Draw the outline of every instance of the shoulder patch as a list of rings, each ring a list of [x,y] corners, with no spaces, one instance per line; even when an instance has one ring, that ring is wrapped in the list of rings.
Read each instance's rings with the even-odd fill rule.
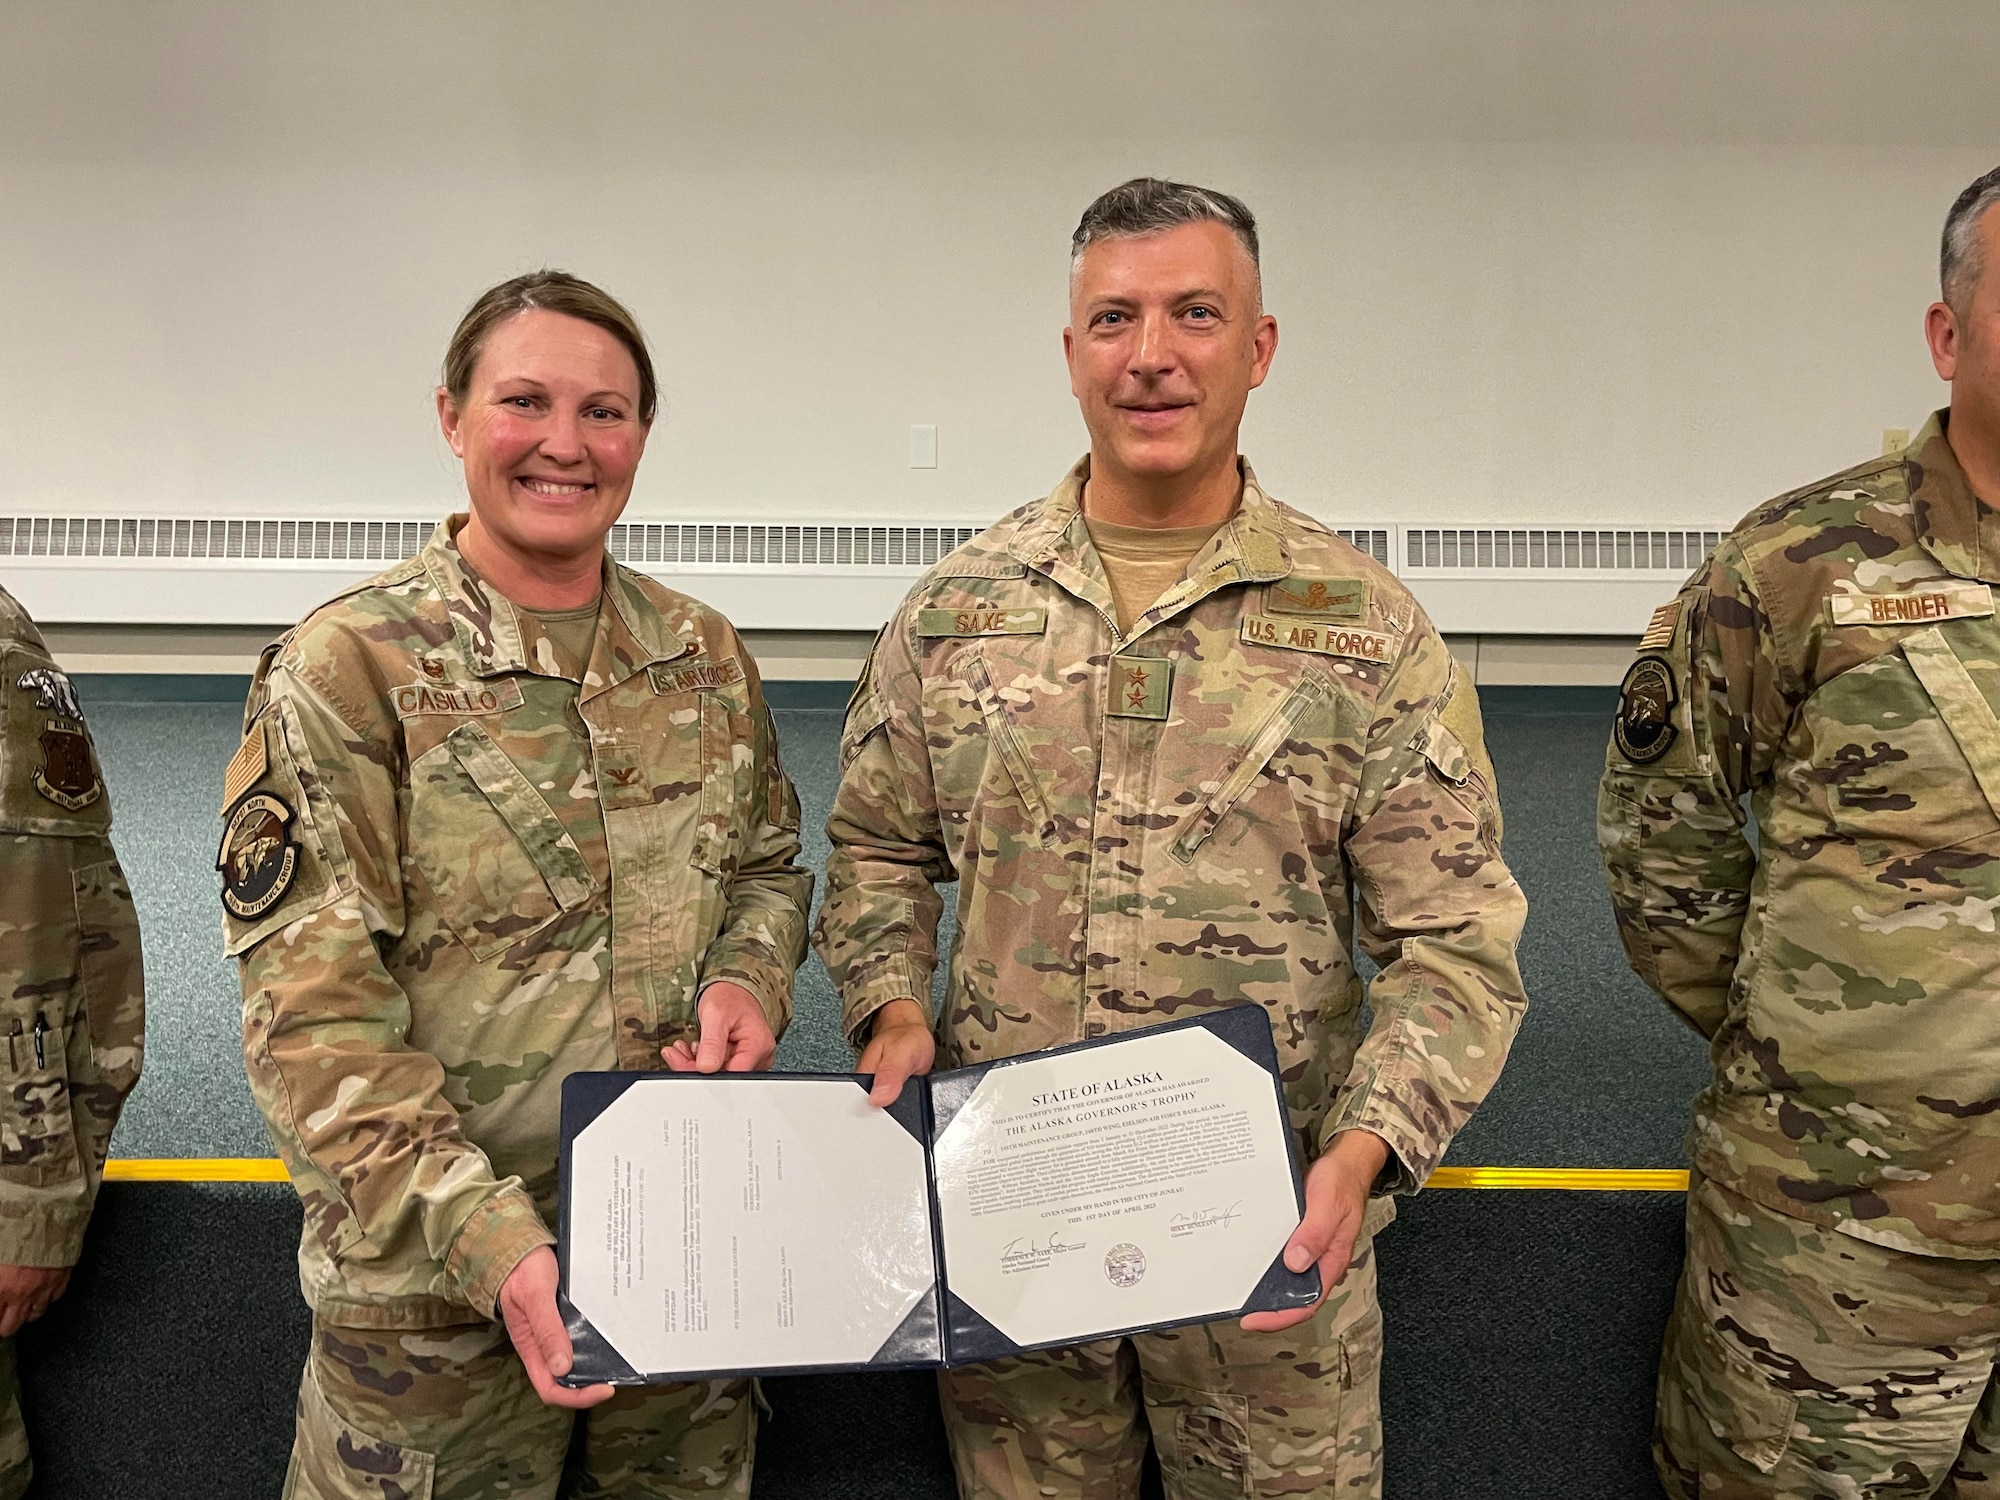
[[[496,683],[484,682],[459,683],[421,682],[392,689],[392,701],[399,720],[431,715],[474,716],[497,713],[520,707],[524,701],[519,682],[509,678]]]
[[[1307,615],[1338,619],[1359,619],[1365,616],[1369,595],[1368,585],[1362,580],[1350,578],[1316,578],[1294,575],[1267,586],[1264,602],[1265,611],[1272,614]]]
[[[69,813],[80,812],[102,799],[103,787],[73,685],[65,673],[51,665],[31,667],[16,680],[16,691],[33,693],[33,711],[41,721],[36,728],[36,741],[42,754],[30,777],[39,795]]]
[[[1046,630],[1047,609],[1037,607],[1020,609],[980,608],[959,610],[941,609],[920,609],[917,613],[917,633],[919,637],[964,637],[1043,634]]]
[[[739,658],[732,656],[723,659],[699,661],[683,666],[654,665],[648,669],[653,691],[657,695],[671,695],[693,691],[711,690],[742,683],[746,675]]]
[[[1642,651],[1662,649],[1671,643],[1681,611],[1681,601],[1675,598],[1654,611],[1640,640],[1638,649]]]
[[[277,904],[290,888],[297,873],[299,846],[294,835],[295,812],[281,797],[268,793],[253,793],[243,798],[229,813],[215,863],[223,878],[222,900],[227,911],[241,920],[253,920]]]
[[[1953,618],[1986,617],[1995,613],[1990,585],[1951,578],[1905,592],[1887,593],[1833,593],[1826,600],[1830,619],[1837,625],[1888,626],[1922,623]]]
[[[1671,667],[1659,657],[1641,657],[1628,671],[1621,684],[1619,709],[1614,728],[1614,740],[1621,754],[1634,764],[1648,764],[1662,757],[1673,744],[1678,732],[1671,715],[1678,701],[1678,693]]]
[[[1284,618],[1265,615],[1245,615],[1242,620],[1239,639],[1246,644],[1312,652],[1385,664],[1394,660],[1396,638],[1384,632],[1359,630],[1312,622],[1298,617]]]

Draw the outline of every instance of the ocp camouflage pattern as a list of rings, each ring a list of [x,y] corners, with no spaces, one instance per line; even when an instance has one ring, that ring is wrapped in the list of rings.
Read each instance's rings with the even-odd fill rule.
[[[1700,1172],[1761,1204],[1896,1249],[1967,1258],[2000,1258],[2000,939],[2000,633],[1989,586],[2000,581],[2000,529],[1972,493],[1945,439],[1942,413],[1906,449],[1772,501],[1745,518],[1686,585],[1668,643],[1641,656],[1673,679],[1669,745],[1638,763],[1613,739],[1599,798],[1600,840],[1622,939],[1636,972],[1712,1042],[1716,1077],[1697,1100],[1689,1151]],[[1746,834],[1745,798],[1760,834],[1756,853]]]
[[[750,1381],[727,1379],[622,1387],[605,1403],[580,1413],[542,1403],[502,1326],[487,1321],[418,1331],[347,1328],[318,1319],[298,1403],[294,1449],[284,1495],[373,1497],[377,1500],[459,1500],[501,1495],[511,1500],[555,1500],[572,1453],[575,1473],[560,1493],[581,1500],[642,1495],[743,1500],[749,1492],[757,1411]]]
[[[2000,1334],[2000,1264],[1903,1253],[1870,1244],[1730,1192],[1696,1173],[1687,1202],[1687,1263],[1663,1349],[1653,1454],[1667,1494],[1675,1500],[1770,1500],[1774,1497],[1986,1497],[2000,1491],[2000,1414],[1990,1396],[1993,1351]]]
[[[133,899],[109,839],[113,815],[93,743],[71,683],[54,663],[38,630],[12,596],[0,589],[0,892],[0,1062],[7,1074],[0,1095],[0,1263],[46,1267],[72,1266],[78,1258],[116,1121],[143,1068],[144,984],[140,936]]]
[[[1514,957],[1525,901],[1500,855],[1500,816],[1472,687],[1415,601],[1393,576],[1313,520],[1266,497],[1246,468],[1240,511],[1190,563],[1187,575],[1119,636],[1109,585],[1080,515],[1082,464],[1050,496],[1007,517],[930,570],[884,629],[847,713],[818,949],[841,992],[851,1036],[888,1000],[930,997],[941,883],[957,879],[958,940],[939,1026],[942,1067],[977,1063],[1250,1000],[1268,1009],[1294,1125],[1309,1157],[1339,1129],[1366,1128],[1390,1142],[1397,1188],[1418,1187],[1497,1077],[1526,1003]],[[1382,967],[1369,989],[1373,1028],[1361,1037],[1362,986],[1351,958],[1354,940]],[[1279,585],[1288,598],[1270,633],[1245,631]],[[1329,619],[1298,614],[1298,599],[1330,597]],[[1341,582],[1314,596],[1309,580]]]
[[[227,951],[241,958],[244,1048],[252,1089],[306,1209],[300,1268],[306,1299],[332,1324],[425,1328],[492,1314],[500,1283],[527,1251],[553,1240],[560,1080],[575,1069],[659,1069],[661,1046],[693,1033],[700,987],[725,978],[752,990],[779,1032],[789,1018],[792,974],[803,953],[811,876],[798,865],[798,802],[782,769],[755,665],[728,622],[697,602],[606,560],[602,609],[588,666],[563,662],[544,628],[473,574],[452,543],[453,517],[418,556],[333,601],[267,650],[246,705],[246,747],[231,767],[232,808],[264,796],[289,812],[297,864],[276,905],[248,920],[224,912]]]

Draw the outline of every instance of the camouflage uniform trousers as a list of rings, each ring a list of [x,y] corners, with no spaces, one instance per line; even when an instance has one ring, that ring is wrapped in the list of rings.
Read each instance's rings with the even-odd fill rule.
[[[2000,1500],[2000,1388],[1993,1377],[2000,1344],[2000,1262],[1941,1258],[1894,1251],[1775,1212],[1697,1175],[1689,1193],[1687,1258],[1661,1361],[1653,1455],[1668,1494],[1680,1500],[1879,1500],[1936,1496],[1959,1500]]]
[[[1137,1495],[1149,1434],[1158,1455],[1167,1500],[1380,1500],[1382,1477],[1379,1389],[1382,1331],[1372,1239],[1309,1321],[1280,1333],[1250,1333],[1228,1320],[1041,1352],[941,1372],[942,1398],[961,1500],[1130,1500]]]
[[[579,1419],[585,1426],[574,1496],[717,1497],[745,1500],[749,1492],[755,1421],[750,1382],[723,1380],[621,1389],[611,1400],[582,1414],[545,1406],[537,1397],[503,1327],[484,1323],[418,1331],[351,1328],[314,1322],[314,1342],[299,1396],[295,1444],[283,1494],[293,1500],[554,1500]]]
[[[20,1405],[16,1349],[13,1339],[0,1339],[0,1500],[18,1500],[27,1490],[32,1474],[32,1469],[27,1434]]]

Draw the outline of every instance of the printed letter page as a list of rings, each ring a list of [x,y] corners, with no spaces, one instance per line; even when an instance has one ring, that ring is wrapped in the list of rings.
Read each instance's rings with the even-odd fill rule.
[[[572,1151],[568,1298],[635,1371],[649,1374],[865,1363],[873,1358],[935,1282],[924,1149],[894,1118],[867,1105],[865,1091],[848,1080],[670,1080],[634,1083],[577,1136]]]
[[[933,1146],[933,1162],[949,1289],[1019,1346],[1078,1341],[1097,1334],[1232,1312],[1246,1302],[1298,1223],[1287,1126],[1269,1072],[1208,1031],[1190,1027],[1057,1057],[993,1066]]]

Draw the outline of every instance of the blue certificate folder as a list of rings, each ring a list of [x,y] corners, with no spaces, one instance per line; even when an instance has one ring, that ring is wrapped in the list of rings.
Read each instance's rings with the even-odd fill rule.
[[[575,1073],[564,1080],[562,1098],[559,1230],[562,1290],[558,1301],[574,1346],[574,1365],[564,1384],[640,1384],[717,1376],[960,1366],[1038,1349],[1315,1303],[1322,1287],[1316,1267],[1297,1275],[1284,1267],[1280,1240],[1267,1263],[1253,1240],[1229,1241],[1239,1205],[1220,1201],[1234,1181],[1226,1166],[1237,1160],[1260,1162],[1240,1169],[1259,1215],[1244,1215],[1268,1241],[1278,1216],[1295,1225],[1304,1205],[1302,1182],[1284,1102],[1267,1012],[1253,1004],[1243,1004],[1154,1027],[910,1080],[897,1100],[882,1113],[921,1147],[920,1168],[928,1204],[929,1265],[922,1264],[924,1227],[922,1201],[911,1216],[888,1215],[841,1225],[845,1203],[835,1182],[817,1225],[784,1224],[767,1233],[759,1222],[755,1244],[743,1246],[743,1259],[769,1258],[772,1240],[788,1236],[798,1247],[769,1284],[738,1266],[738,1240],[697,1252],[703,1289],[698,1337],[685,1332],[688,1316],[680,1267],[666,1264],[683,1251],[679,1236],[705,1211],[681,1212],[683,1201],[700,1204],[699,1192],[720,1192],[718,1185],[696,1186],[691,1200],[676,1196],[690,1190],[671,1129],[657,1140],[625,1131],[638,1106],[652,1107],[651,1121],[689,1101],[670,1093],[626,1099],[629,1090],[739,1089],[754,1081],[788,1088],[814,1081],[851,1116],[859,1112],[824,1086],[843,1082],[865,1093],[867,1075],[777,1074]],[[989,1135],[1001,1130],[1014,1137],[1042,1127],[1020,1112],[998,1118],[988,1108],[1006,1086],[1044,1077],[1041,1071],[998,1080],[982,1093],[981,1084],[994,1072],[1061,1058],[1063,1078],[1111,1080],[1098,1085],[1033,1096],[1033,1103],[1106,1089],[1127,1091],[1119,1108],[1093,1110],[1107,1121],[1082,1135],[1068,1104],[1050,1104],[1040,1112],[1066,1140],[1060,1148],[1072,1173],[1084,1155],[1097,1203],[1100,1212],[1059,1220],[1071,1228],[1010,1240],[998,1260],[960,1266],[960,1286],[989,1288],[1018,1269],[1037,1279],[1008,1285],[1055,1286],[1044,1266],[1058,1252],[1080,1252],[1061,1262],[1061,1274],[1076,1280],[1080,1295],[1061,1290],[1046,1299],[1038,1320],[1023,1323],[1015,1307],[994,1316],[1016,1329],[1011,1335],[953,1289],[946,1203],[971,1203],[965,1182],[954,1187],[948,1173],[969,1171],[965,1163],[993,1159]],[[857,1295],[830,1297],[832,1303],[868,1303],[881,1267],[893,1259],[902,1264],[905,1290],[929,1281],[894,1328],[863,1334],[870,1349],[849,1348],[829,1359],[825,1340],[795,1353],[785,1342],[788,1335],[766,1331],[752,1354],[731,1347],[737,1336],[720,1330],[722,1300],[732,1298],[738,1322],[746,1301],[761,1309],[774,1306],[801,1325],[829,1317],[829,1310],[792,1307],[794,1269],[803,1287],[834,1273]],[[1207,1106],[1217,1123],[1187,1123],[1204,1097],[1159,1072],[1132,1071],[1137,1058],[1160,1055],[1159,1039],[1200,1030],[1262,1071],[1276,1108],[1274,1118],[1264,1106],[1261,1084],[1252,1079],[1250,1108],[1223,1119],[1229,1103]],[[992,1168],[970,1190],[986,1194],[969,1213],[992,1214],[988,1226],[1013,1224],[1000,1210],[1041,1193],[1062,1194],[1064,1163],[1047,1152],[1020,1158],[1010,1177],[995,1177]],[[1131,1209],[1113,1206],[1180,1192],[1155,1185],[1125,1198],[1104,1198],[1107,1183],[1115,1193],[1122,1162],[1152,1180],[1160,1177],[1165,1153],[1177,1153],[1204,1182],[1195,1197],[1216,1199],[1214,1206],[1194,1199],[1162,1229],[1156,1200]],[[600,1267],[611,1253],[602,1242],[629,1232],[631,1193],[620,1199],[621,1183],[650,1171],[655,1185],[648,1211],[652,1250],[624,1248],[619,1273],[607,1278]],[[1202,1275],[1192,1303],[1171,1290],[1205,1268],[1211,1246],[1234,1245],[1236,1281]],[[772,1150],[772,1131],[762,1129],[755,1111],[738,1111],[725,1124],[742,1132],[752,1155]],[[1182,1304],[1133,1322],[1150,1257],[1156,1275],[1147,1296],[1180,1296]],[[578,1137],[622,1100],[615,1133],[599,1132],[587,1164],[579,1161]],[[607,1286],[625,1276],[616,1326],[601,1312],[602,1329],[577,1304],[606,1308]],[[742,1150],[710,1120],[711,1150],[727,1154],[730,1170],[743,1173]],[[1125,1231],[1118,1216],[1147,1213],[1152,1236]],[[633,1291],[629,1270],[651,1255],[650,1281]],[[1185,1038],[1168,1042],[1166,1047],[1215,1049],[1207,1039]],[[812,1172],[810,1151],[795,1147],[791,1165],[796,1184],[803,1156]],[[1247,1125],[1228,1129],[1233,1118],[1260,1120],[1254,1146]],[[669,1324],[683,1336],[647,1341],[652,1332]],[[621,1158],[607,1174],[601,1157],[614,1146]],[[572,1279],[587,1258],[589,1292]],[[580,1205],[578,1183],[588,1180],[595,1195]],[[731,1177],[730,1184],[747,1198],[759,1190]],[[619,1345],[654,1351],[633,1361]],[[1250,1076],[1239,1062],[1225,1062],[1223,1071]],[[1027,1153],[1035,1143],[1023,1140],[1004,1148]],[[1045,1222],[1069,1211],[1059,1207],[1038,1215]],[[1225,1297],[1226,1305],[1200,1305],[1208,1296]],[[1142,1118],[1151,1109],[1155,1125],[1149,1136]],[[1191,1079],[1194,1085],[1211,1084],[1206,1075]],[[1138,1112],[1131,1118],[1110,1119],[1126,1110]],[[1230,1102],[1245,1097],[1239,1082]],[[873,1305],[902,1308],[876,1297]],[[976,1243],[961,1230],[958,1243]]]

